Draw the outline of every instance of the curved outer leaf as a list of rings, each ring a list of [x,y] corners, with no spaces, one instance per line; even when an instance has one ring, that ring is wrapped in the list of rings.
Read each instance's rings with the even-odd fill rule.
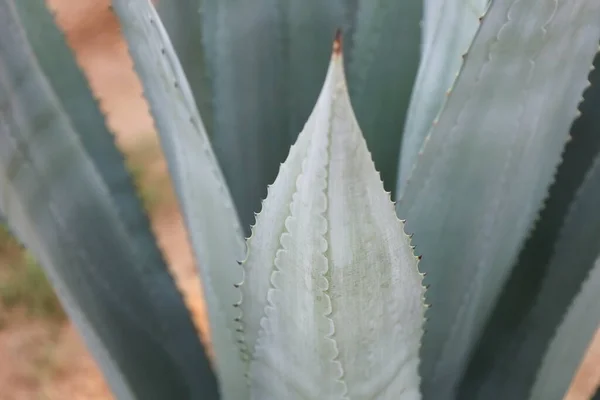
[[[212,56],[204,48],[203,43],[207,41],[204,36],[208,35],[211,42],[210,35],[214,28],[207,19],[208,27],[201,24],[201,13],[205,11],[205,0],[157,0],[156,9],[172,43],[186,76],[208,135],[213,135],[213,95],[211,78],[215,72],[207,70],[210,64],[206,62],[206,58]]]
[[[356,115],[374,160],[376,167],[381,174],[385,188],[395,194],[403,127],[405,122],[420,59],[421,20],[423,15],[423,0],[363,0],[358,2],[358,10],[354,27],[353,47],[349,49],[352,58],[348,66],[348,79],[351,98]]]
[[[244,258],[245,248],[239,223],[228,191],[225,185],[183,72],[168,38],[152,4],[147,0],[113,0],[114,8],[118,16],[136,68],[139,74],[157,126],[196,257],[208,308],[212,342],[214,349],[216,366],[223,398],[235,400],[248,398],[248,388],[244,376],[246,366],[241,357],[236,337],[238,311],[234,306],[240,299],[240,291],[233,285],[243,280],[243,269],[235,262]]]
[[[493,400],[498,399],[526,398],[530,390],[547,348],[569,306],[575,298],[600,252],[600,215],[597,211],[600,203],[600,157],[597,157],[594,165],[581,187],[572,205],[566,218],[534,305],[510,337],[499,343],[496,355],[486,367],[487,374],[471,381],[464,394],[464,398]],[[555,376],[556,379],[566,384],[562,389],[566,392],[579,364],[577,361],[572,370],[562,370],[569,376]],[[558,398],[560,396],[551,396],[547,399]]]
[[[592,339],[600,324],[600,260],[598,258],[587,280],[571,306],[549,347],[543,361],[542,367],[537,377],[530,396],[530,400],[542,400],[563,398]]]
[[[425,397],[441,399],[451,396],[477,338],[546,194],[573,119],[600,36],[600,3],[592,0],[579,0],[566,3],[549,0],[530,2],[515,0],[496,0],[492,4],[474,41],[464,66],[436,126],[425,145],[423,153],[397,206],[400,217],[407,219],[407,231],[414,232],[414,242],[424,257],[422,266],[431,287],[427,299],[431,305],[422,352]],[[560,54],[566,62],[556,63],[556,54]]]
[[[69,315],[74,321],[107,377],[115,394],[122,399],[194,398],[200,395],[216,398],[215,380],[186,308],[170,274],[155,250],[140,248],[144,240],[143,224],[134,232],[125,215],[125,200],[117,208],[118,189],[97,166],[98,158],[91,157],[82,143],[108,143],[103,140],[83,136],[106,134],[102,130],[86,125],[83,120],[72,116],[73,105],[56,97],[66,88],[52,72],[55,61],[47,60],[52,48],[66,56],[42,1],[27,2],[27,25],[37,19],[48,36],[48,50],[37,54],[37,44],[30,45],[18,17],[16,1],[2,0],[0,4],[0,199],[1,206],[13,230],[41,262]],[[83,106],[93,107],[93,99],[85,97],[86,89],[76,88],[76,80],[71,92],[81,95],[80,113],[95,114]],[[120,186],[122,197],[131,198],[135,193],[127,193],[127,186]],[[66,71],[73,68],[73,61],[64,61]]]
[[[499,373],[491,368],[498,359],[509,360],[506,349],[534,304],[547,273],[557,240],[569,211],[586,175],[600,151],[600,115],[597,111],[600,106],[600,53],[597,53],[594,62],[595,69],[589,75],[590,85],[584,92],[584,101],[578,106],[582,114],[576,119],[571,128],[571,139],[568,143],[563,154],[563,160],[557,171],[556,179],[550,188],[549,197],[530,236],[524,246],[505,286],[471,360],[462,384],[467,392],[485,383],[489,375]],[[556,325],[563,316],[568,302],[562,307],[546,310],[550,315],[555,314]],[[571,293],[566,293],[566,287],[561,288],[561,293],[569,303],[579,290],[579,286],[573,285]],[[551,327],[547,335],[553,334],[556,327]],[[458,397],[470,398],[467,393]],[[589,211],[592,216],[596,213],[593,209]],[[489,389],[498,394],[502,393]]]
[[[249,256],[245,262],[246,280],[242,286],[244,294],[243,314],[246,337],[252,358],[250,372],[253,399],[419,399],[418,355],[424,311],[422,278],[407,237],[376,171],[352,110],[345,82],[341,56],[335,52],[322,91],[315,108],[272,187],[249,243]]]
[[[29,44],[36,56],[36,60],[62,107],[67,114],[83,146],[106,183],[111,189],[111,195],[123,221],[127,226],[139,252],[144,254],[148,261],[162,265],[165,261],[155,242],[148,218],[138,197],[132,180],[124,162],[124,157],[115,144],[114,136],[106,127],[105,120],[83,73],[78,66],[61,32],[55,24],[52,15],[42,8],[39,1],[13,1]]]
[[[401,191],[406,184],[414,167],[424,141],[441,109],[462,65],[464,55],[467,51],[480,24],[480,19],[483,15],[488,4],[489,0],[424,0],[424,6],[426,11],[423,23],[423,53],[407,114],[407,118],[402,139],[401,157],[399,163],[397,190]]]

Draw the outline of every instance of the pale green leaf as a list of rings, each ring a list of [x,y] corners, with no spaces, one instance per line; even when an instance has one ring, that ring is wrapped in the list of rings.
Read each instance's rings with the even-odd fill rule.
[[[334,53],[322,91],[311,115],[269,193],[249,244],[249,256],[245,263],[246,280],[242,286],[244,295],[242,305],[246,339],[251,359],[250,374],[253,399],[419,399],[418,351],[420,344],[424,311],[422,278],[408,238],[376,171],[351,107],[343,70],[341,55]]]
[[[109,150],[108,160],[116,153],[110,138],[95,137],[108,134],[104,128],[96,127],[98,113],[88,88],[77,86],[83,82],[73,79],[73,87],[67,87],[57,74],[59,61],[50,59],[53,49],[63,57],[64,72],[72,72],[76,67],[42,0],[20,3],[10,0],[0,0],[0,205],[13,231],[41,263],[61,301],[97,360],[115,394],[122,399],[190,398],[200,396],[217,397],[216,383],[192,322],[174,282],[153,243],[145,241],[150,234],[141,223],[133,230],[131,215],[145,217],[141,211],[127,207],[135,204],[133,192],[121,165],[112,169],[99,166],[101,155],[92,156],[87,144],[95,142]],[[79,107],[62,97],[66,92],[79,97]],[[47,38],[46,49],[41,51],[42,38]],[[39,31],[43,37],[30,38]],[[72,115],[75,109],[82,115]]]
[[[423,143],[442,107],[463,63],[463,56],[467,51],[480,25],[479,18],[483,16],[489,0],[424,0],[425,13],[423,23],[423,45],[422,60],[420,64],[407,114],[407,118],[402,139],[402,150],[399,164],[397,190],[401,191],[409,178],[416,162]]]
[[[600,324],[600,260],[598,258],[587,280],[583,285],[581,291],[575,299],[551,343],[545,357],[529,398],[535,400],[561,399],[565,395],[578,368]]]
[[[246,367],[241,357],[236,336],[238,311],[234,306],[240,299],[240,291],[233,285],[242,281],[244,272],[235,262],[244,258],[245,247],[237,216],[212,150],[188,84],[169,40],[152,4],[147,0],[114,0],[113,4],[129,47],[136,69],[139,74],[156,123],[194,250],[208,308],[212,344],[214,349],[216,367],[223,398],[227,400],[247,399],[248,390],[244,375]]]
[[[495,0],[486,15],[439,120],[425,144],[422,154],[398,204],[399,216],[407,219],[407,231],[414,234],[414,242],[423,257],[422,270],[428,274],[426,282],[431,285],[427,299],[431,305],[422,350],[424,395],[438,400],[452,396],[477,338],[546,195],[584,88],[600,35],[600,3],[594,0],[524,2],[517,0]],[[556,62],[558,53],[563,61]]]

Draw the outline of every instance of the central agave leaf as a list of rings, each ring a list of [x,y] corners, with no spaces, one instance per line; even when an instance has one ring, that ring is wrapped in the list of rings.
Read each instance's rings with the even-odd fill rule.
[[[425,309],[423,281],[409,239],[375,168],[351,106],[344,74],[339,34],[323,88],[313,111],[269,191],[248,243],[248,255],[244,263],[245,279],[242,285],[242,323],[252,399],[419,399],[418,355]]]

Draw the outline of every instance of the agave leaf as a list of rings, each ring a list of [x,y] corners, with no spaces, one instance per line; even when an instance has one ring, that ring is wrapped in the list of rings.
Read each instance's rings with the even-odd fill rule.
[[[267,185],[275,179],[277,171],[306,120],[318,96],[327,68],[330,41],[336,29],[341,28],[348,32],[347,54],[351,97],[378,169],[382,171],[385,186],[392,190],[395,184],[402,125],[418,63],[419,53],[419,21],[422,13],[421,1],[367,0],[335,0],[324,2],[316,0],[259,0],[242,2],[231,0],[205,0],[208,13],[203,13],[203,24],[216,24],[213,44],[206,34],[205,51],[216,54],[209,59],[210,71],[215,71],[214,88],[215,135],[212,140],[246,232],[254,221],[254,213],[260,208],[260,199],[265,198]]]
[[[215,12],[203,14],[203,24],[215,19],[214,44],[207,43],[207,49],[216,49],[210,69],[216,72],[214,79],[215,99],[215,132],[213,144],[231,191],[244,228],[248,233],[261,199],[265,197],[267,185],[275,179],[279,165],[283,161],[315,102],[327,68],[330,44],[336,27],[340,26],[344,13],[341,0],[324,2],[316,0],[300,1],[255,0],[242,2],[231,0],[205,0],[207,6]]]
[[[224,399],[245,399],[248,395],[244,374],[247,368],[240,355],[236,337],[238,310],[233,306],[239,301],[241,292],[233,286],[243,280],[243,270],[235,261],[244,259],[245,249],[242,233],[233,204],[212,150],[188,84],[173,49],[155,9],[148,0],[114,0],[113,4],[123,31],[157,126],[197,261],[208,309],[212,343],[214,348],[216,367]]]
[[[348,67],[348,78],[352,104],[377,168],[380,172],[386,189],[394,193],[398,169],[402,131],[409,106],[413,86],[419,65],[420,55],[421,21],[423,13],[423,0],[360,0],[358,4],[358,10],[354,24],[353,47],[348,49],[352,57]]]
[[[39,1],[13,1],[14,5],[30,46],[42,71],[61,105],[79,136],[79,140],[94,163],[95,167],[111,190],[111,195],[123,221],[126,225],[140,253],[145,253],[146,257],[162,265],[165,261],[155,242],[146,213],[138,197],[132,180],[124,162],[124,157],[115,144],[115,138],[107,128],[104,118],[84,75],[78,66],[64,38],[63,34],[57,27],[51,14],[41,7]]]
[[[244,264],[246,280],[242,286],[244,295],[242,304],[246,339],[251,357],[250,375],[253,399],[347,399],[352,398],[419,399],[418,354],[424,311],[422,278],[408,238],[377,173],[352,110],[346,86],[338,40],[337,45],[317,104],[268,195],[249,244],[249,255]]]
[[[422,265],[431,289],[428,293],[428,301],[431,305],[422,352],[425,397],[441,399],[451,396],[464,369],[470,353],[546,194],[567,137],[600,38],[600,3],[592,0],[579,0],[566,3],[549,0],[526,2],[515,0],[496,0],[492,4],[474,41],[456,83],[397,206],[400,217],[407,219],[407,232],[414,232],[414,243],[424,256]],[[556,63],[556,54],[560,54],[566,62]]]
[[[550,345],[546,354],[529,398],[535,400],[558,399],[565,395],[586,351],[600,324],[600,259],[597,259],[591,271],[580,292],[574,300]]]
[[[463,57],[469,47],[480,24],[480,19],[483,15],[488,5],[489,0],[424,0],[425,13],[423,23],[423,53],[407,114],[407,118],[402,139],[402,150],[399,164],[397,190],[401,191],[407,182],[416,162],[423,143],[442,107],[463,63]]]
[[[126,211],[133,204],[134,193],[128,191],[132,183],[124,184],[125,175],[111,182],[107,169],[98,168],[99,155],[90,156],[84,143],[98,143],[110,147],[107,139],[84,137],[107,134],[104,130],[86,125],[82,116],[71,116],[75,106],[59,96],[69,92],[80,97],[81,105],[77,110],[85,115],[96,115],[86,107],[95,107],[87,89],[79,87],[76,79],[68,90],[55,74],[57,62],[45,58],[56,55],[51,50],[70,58],[42,0],[19,4],[12,0],[1,0],[0,5],[0,188],[1,206],[11,228],[42,264],[63,304],[99,363],[116,395],[122,399],[147,398],[192,398],[201,395],[216,398],[216,382],[181,296],[157,249],[141,248],[149,234],[142,223],[134,231]],[[35,20],[48,40],[48,49],[39,53],[39,38],[29,41],[32,34],[37,34],[32,26]],[[65,71],[74,72],[74,60],[64,61]],[[143,215],[142,211],[130,211],[136,216]]]
[[[597,212],[597,207],[600,202],[600,157],[598,157],[581,187],[568,213],[549,264],[543,277],[535,303],[511,335],[498,342],[495,355],[486,366],[486,373],[468,381],[464,397],[486,399],[526,398],[534,381],[546,349],[569,306],[575,298],[600,252],[600,216]],[[565,388],[565,392],[576,370],[571,370]]]
[[[156,5],[156,9],[172,43],[186,76],[208,135],[213,135],[213,99],[211,78],[215,73],[208,70],[209,65],[205,58],[212,56],[204,50],[204,42],[214,42],[210,37],[215,28],[209,23],[213,20],[205,20],[208,26],[201,24],[201,13],[205,11],[205,0],[159,0]],[[208,40],[204,39],[206,35],[210,36]]]
[[[600,101],[600,52],[594,59],[595,68],[589,75],[591,85],[584,92],[584,100],[579,108],[582,113],[571,127],[571,139],[565,149],[562,162],[558,169],[555,182],[551,185],[549,197],[532,233],[524,247],[481,338],[464,379],[465,398],[472,398],[472,392],[481,386],[488,386],[486,390],[493,392],[482,396],[490,399],[503,394],[502,390],[496,391],[488,381],[496,379],[503,374],[502,369],[493,368],[496,362],[507,362],[515,347],[508,348],[535,303],[541,286],[548,272],[556,243],[570,208],[578,207],[572,201],[579,192],[578,203],[583,201],[582,197],[589,196],[592,189],[588,179],[587,188],[579,190],[584,179],[600,150],[600,116],[597,111]],[[547,343],[565,312],[565,309],[580,289],[579,285],[571,285],[571,293],[566,286],[562,287],[563,307],[547,308],[548,317],[554,315],[554,325],[550,324],[547,332],[543,331],[545,336],[538,337],[539,341]],[[578,274],[579,278],[569,274],[570,279],[584,279],[588,266]],[[579,214],[582,219],[576,223],[587,223],[587,216]],[[596,211],[589,209],[591,221]],[[528,372],[532,380],[535,369]]]

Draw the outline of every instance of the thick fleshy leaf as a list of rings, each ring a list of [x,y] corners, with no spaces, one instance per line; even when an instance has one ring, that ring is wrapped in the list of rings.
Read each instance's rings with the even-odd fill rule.
[[[206,12],[204,0],[157,0],[156,9],[172,43],[184,71],[208,135],[212,135],[213,131],[212,82],[213,71],[208,71],[209,64],[206,62],[206,58],[212,56],[204,50],[205,34],[209,35],[209,42],[213,41],[210,36],[214,29],[209,20],[205,21],[210,25],[205,27],[201,22],[201,13]]]
[[[157,126],[197,261],[208,309],[212,343],[214,348],[215,361],[223,399],[234,400],[247,398],[248,390],[244,375],[246,367],[242,359],[236,337],[238,311],[234,306],[240,299],[240,291],[233,286],[243,280],[243,271],[236,261],[242,261],[245,251],[245,245],[235,210],[219,169],[189,87],[171,44],[152,4],[147,0],[113,0],[114,8],[118,16],[133,59]]]
[[[260,200],[265,197],[267,185],[275,179],[279,165],[283,161],[315,102],[326,72],[331,40],[344,15],[342,0],[324,2],[315,0],[297,1],[258,0],[241,2],[233,0],[203,0],[213,13],[203,13],[203,23],[215,23],[214,44],[207,42],[207,49],[215,48],[215,55],[208,60],[213,65],[209,68],[215,71],[214,83],[215,95],[215,133],[212,140],[246,233],[254,222],[254,213],[260,208]]]
[[[486,15],[451,94],[426,144],[397,207],[399,216],[407,219],[407,231],[414,234],[414,242],[423,257],[422,267],[431,286],[427,299],[431,305],[422,350],[424,396],[442,400],[452,395],[476,341],[547,193],[569,132],[600,37],[600,3],[592,0],[577,0],[566,3],[549,0],[526,2],[515,0],[495,0]],[[565,62],[556,63],[557,53]]]
[[[348,50],[352,57],[348,67],[348,79],[351,98],[361,128],[378,170],[381,174],[385,188],[395,194],[403,126],[409,110],[411,94],[419,66],[421,47],[421,20],[423,16],[423,0],[360,0],[358,4],[358,10],[353,26],[353,45]],[[447,62],[443,68],[448,68]]]
[[[163,256],[155,243],[155,238],[151,231],[149,221],[139,200],[134,185],[124,162],[124,157],[115,144],[115,137],[107,128],[104,118],[84,75],[78,66],[60,30],[56,27],[52,15],[41,8],[38,0],[25,2],[13,0],[29,44],[41,69],[62,107],[67,114],[83,146],[106,183],[111,189],[111,194],[123,220],[127,226],[139,251],[154,262],[164,264]]]
[[[13,231],[38,259],[52,282],[62,303],[100,365],[114,393],[119,399],[194,398],[200,396],[217,397],[216,382],[181,296],[154,244],[148,240],[147,223],[134,199],[135,195],[122,166],[100,167],[101,154],[91,155],[88,145],[94,143],[107,149],[106,160],[116,161],[110,139],[95,136],[109,134],[95,125],[97,112],[89,91],[77,77],[68,85],[56,72],[79,74],[42,0],[23,2],[0,0],[0,199],[0,205]],[[77,105],[62,97],[69,93],[77,97],[81,103]],[[60,60],[48,59],[57,55],[61,56],[64,70],[59,68]],[[131,223],[141,216],[136,228]],[[47,47],[42,51],[44,38]]]
[[[584,100],[579,107],[581,114],[571,127],[571,139],[565,149],[562,162],[558,169],[555,180],[550,189],[550,195],[531,235],[526,242],[516,264],[478,344],[464,380],[465,398],[471,398],[469,394],[480,386],[488,384],[487,379],[498,379],[493,376],[507,372],[492,367],[502,359],[504,363],[511,358],[508,354],[514,354],[508,349],[535,302],[542,284],[547,274],[556,243],[570,207],[584,179],[600,150],[600,115],[597,111],[600,104],[600,52],[594,59],[595,69],[589,75],[591,85],[584,92]],[[544,336],[538,339],[547,343],[563,316],[568,305],[580,289],[578,285],[571,285],[569,294],[567,285],[561,288],[561,295],[565,299],[562,307],[547,308],[548,318],[554,314],[554,324],[547,325],[548,331],[542,331]],[[588,188],[581,191],[580,199],[592,190],[587,182]],[[587,216],[580,214],[581,220],[575,223],[587,224]],[[502,390],[498,392],[490,384],[488,390],[501,396]],[[596,211],[589,208],[590,217],[593,221]],[[585,270],[579,274],[579,279],[585,279]],[[494,398],[491,393],[482,398]],[[533,379],[534,370],[528,373]],[[570,278],[578,279],[569,273]],[[519,367],[527,367],[519,363]]]
[[[480,24],[480,19],[486,10],[489,0],[424,0],[424,6],[425,10],[423,24],[423,53],[407,114],[407,118],[402,139],[402,150],[399,164],[397,189],[401,191],[413,170],[423,143],[442,107],[463,63],[463,58],[469,47]]]
[[[542,363],[542,367],[537,377],[529,398],[535,400],[560,399],[565,395],[590,343],[600,324],[600,259],[598,259],[587,280],[583,285],[581,292],[577,295],[551,343]]]
[[[418,351],[420,344],[424,311],[422,278],[408,238],[376,171],[351,107],[344,75],[341,55],[335,50],[322,91],[314,109],[267,197],[249,243],[249,254],[246,261],[242,308],[246,342],[251,359],[250,376],[253,399],[419,399]]]
[[[487,360],[485,367],[479,365],[483,371],[477,376],[465,383],[465,389],[462,398],[491,400],[498,399],[526,398],[530,390],[547,348],[570,305],[580,290],[600,252],[600,215],[597,211],[600,203],[600,158],[599,156],[581,187],[571,207],[559,236],[551,259],[541,280],[541,285],[534,304],[510,335],[497,341],[496,351],[493,358]],[[578,363],[570,373],[563,391],[566,391],[578,365]]]
[[[203,13],[203,24],[214,26],[213,44],[205,31],[207,53],[216,54],[208,59],[210,70],[214,71],[215,121],[214,147],[230,188],[246,233],[254,220],[254,214],[260,207],[260,200],[266,196],[266,186],[275,179],[279,165],[284,160],[316,101],[327,69],[330,42],[336,29],[341,28],[349,34],[346,46],[351,97],[368,144],[372,150],[376,166],[381,171],[385,186],[391,190],[395,185],[402,128],[419,59],[419,23],[423,9],[420,0],[399,1],[391,0],[334,0],[325,2],[316,0],[258,0],[242,2],[231,0],[203,0],[207,12]]]

